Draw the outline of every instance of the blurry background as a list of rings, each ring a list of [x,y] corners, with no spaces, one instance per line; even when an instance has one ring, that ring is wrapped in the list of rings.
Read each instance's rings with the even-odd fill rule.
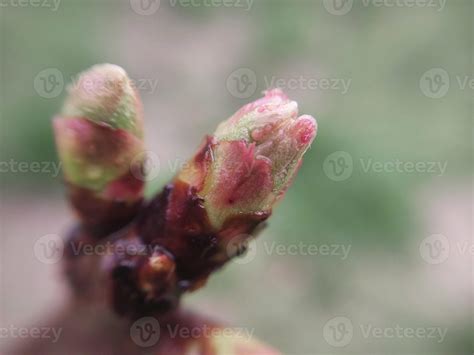
[[[286,354],[351,353],[391,353],[462,354],[473,353],[472,128],[474,2],[467,0],[393,1],[345,0],[303,1],[191,0],[132,1],[7,0],[0,2],[1,197],[0,238],[0,327],[23,326],[45,318],[65,301],[67,294],[57,264],[45,264],[33,256],[33,243],[46,234],[64,234],[74,219],[65,201],[51,129],[51,118],[59,110],[66,93],[65,89],[77,73],[96,63],[109,62],[123,66],[135,81],[144,102],[147,146],[159,157],[160,164],[148,186],[149,196],[158,191],[197,147],[202,137],[244,104],[259,97],[267,87],[280,86],[299,103],[300,113],[313,114],[319,122],[319,133],[291,190],[275,210],[268,227],[247,254],[213,276],[206,288],[185,297],[184,305],[236,327],[244,327]]]

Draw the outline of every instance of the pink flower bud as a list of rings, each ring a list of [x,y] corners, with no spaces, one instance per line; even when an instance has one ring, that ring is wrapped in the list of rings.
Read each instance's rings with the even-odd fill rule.
[[[63,173],[68,187],[69,199],[83,222],[88,225],[102,225],[119,226],[132,218],[142,201],[144,181],[134,177],[131,169],[139,169],[143,162],[140,156],[144,150],[142,112],[141,102],[136,91],[124,70],[116,65],[103,64],[97,65],[82,73],[79,77],[68,89],[69,93],[61,114],[55,118],[53,123],[58,153],[62,163]]]
[[[279,88],[265,92],[264,97],[243,107],[227,120],[219,125],[213,137],[209,139],[196,156],[177,177],[197,188],[197,193],[203,200],[212,225],[219,229],[229,217],[260,212],[270,212],[275,202],[283,195],[299,167],[303,155],[310,146],[316,134],[317,126],[315,119],[308,115],[298,116],[297,102],[290,100]]]
[[[143,119],[142,106],[136,90],[132,82],[127,75],[124,69],[116,65],[108,64],[96,65],[79,75],[78,79],[68,86],[68,90],[69,94],[65,102],[61,115],[65,117],[83,117],[93,122],[108,126],[115,129],[122,129],[130,132],[139,138],[143,137]]]

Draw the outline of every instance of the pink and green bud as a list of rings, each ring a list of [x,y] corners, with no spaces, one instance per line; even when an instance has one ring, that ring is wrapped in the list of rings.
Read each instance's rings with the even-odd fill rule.
[[[61,115],[65,117],[83,117],[95,123],[108,126],[115,129],[121,129],[130,132],[140,139],[143,137],[143,121],[142,106],[135,87],[123,68],[116,65],[108,64],[102,64],[94,66],[88,70],[80,74],[77,80],[72,84],[68,88],[69,95],[65,102]]]
[[[282,197],[299,167],[303,155],[310,146],[316,134],[317,126],[315,119],[308,115],[298,116],[297,102],[290,100],[279,88],[266,92],[264,97],[243,107],[227,120],[219,125],[213,137],[209,139],[206,146],[177,177],[182,180],[196,187],[198,195],[204,199],[205,207],[212,225],[219,229],[230,217],[246,214],[265,212],[269,213],[277,200]],[[203,154],[207,154],[207,158],[203,159]]]
[[[143,149],[143,142],[133,135],[123,130],[115,129],[95,123],[83,118],[67,117],[57,117],[54,121],[54,126],[58,150],[62,163],[64,176],[68,183],[91,190],[106,197],[112,191],[112,196],[116,190],[114,182],[121,177],[128,174],[131,162]]]
[[[142,200],[143,182],[132,174],[133,169],[139,169],[143,162],[141,158],[144,149],[142,107],[138,94],[124,70],[116,65],[103,64],[95,66],[81,74],[75,83],[68,88],[69,93],[61,114],[55,118],[53,123],[58,153],[62,163],[64,177],[68,185],[70,198],[73,205],[87,223],[88,217],[93,217],[93,224],[100,223],[104,220],[100,215],[118,214],[112,205],[126,207]]]

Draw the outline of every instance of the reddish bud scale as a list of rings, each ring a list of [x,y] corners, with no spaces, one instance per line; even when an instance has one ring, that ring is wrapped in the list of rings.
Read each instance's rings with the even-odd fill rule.
[[[141,196],[134,201],[118,199],[106,199],[88,189],[79,187],[70,183],[66,183],[68,189],[67,194],[69,201],[77,215],[84,225],[88,227],[96,236],[105,236],[129,223],[136,215],[142,204],[141,192],[143,188],[141,181],[137,181],[132,175],[125,175],[120,180],[113,182],[114,186],[109,188],[117,189],[122,187],[117,185],[125,184],[128,191],[132,186],[136,186],[137,195]]]
[[[162,247],[171,253],[176,261],[176,271],[183,290],[194,289],[203,283],[210,273],[219,268],[233,256],[228,253],[228,242],[235,236],[245,234],[250,235],[261,222],[268,218],[269,213],[253,213],[234,217],[227,220],[219,231],[211,226],[202,199],[198,197],[192,187],[178,180],[167,186],[160,196],[154,199],[137,221],[138,235],[142,236],[145,243]]]
[[[210,274],[220,268],[235,255],[228,250],[242,250],[245,246],[246,238],[257,231],[257,227],[270,215],[266,214],[251,214],[234,217],[228,220],[219,231],[214,230],[209,221],[201,201],[190,186],[180,181],[176,181],[170,185],[144,209],[134,225],[126,232],[126,236],[122,235],[118,242],[127,244],[144,245],[146,253],[142,255],[117,255],[107,262],[107,270],[110,270],[110,299],[115,310],[120,314],[136,317],[151,313],[157,314],[167,312],[178,305],[180,296],[185,292],[193,291],[203,286]],[[234,243],[235,236],[246,236],[239,239],[242,248],[230,249],[229,243]]]
[[[141,142],[129,132],[119,129],[114,129],[80,118],[55,118],[54,125],[57,145],[63,164],[68,197],[70,202],[81,221],[95,231],[97,235],[105,235],[119,228],[129,222],[136,214],[142,203],[144,181],[133,175],[129,167],[133,164],[141,164],[141,161],[134,161],[135,157],[141,149]],[[88,184],[83,181],[94,181]],[[97,175],[97,179],[92,178]]]

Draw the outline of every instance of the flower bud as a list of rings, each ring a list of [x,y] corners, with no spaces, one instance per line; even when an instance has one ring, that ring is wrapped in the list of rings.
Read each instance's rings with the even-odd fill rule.
[[[136,91],[124,70],[116,65],[104,64],[95,66],[81,74],[75,83],[68,88],[69,93],[61,114],[55,118],[53,123],[57,147],[62,164],[64,177],[66,181],[71,202],[85,224],[99,225],[119,220],[123,222],[130,219],[142,199],[143,189],[143,181],[135,177],[131,172],[132,165],[142,166],[143,162],[137,158],[144,149],[142,136],[143,130],[141,102]]]
[[[64,104],[61,116],[68,117],[82,117],[98,124],[104,125],[116,129],[121,129],[129,132],[139,138],[143,137],[142,106],[138,94],[133,84],[127,75],[124,69],[116,65],[108,64],[101,64],[94,66],[88,70],[80,74],[77,80],[72,84],[68,88],[69,95]]]
[[[220,125],[213,136],[208,136],[196,154],[167,186],[141,211],[134,224],[134,231],[144,244],[163,250],[172,257],[173,267],[162,270],[162,265],[169,265],[159,258],[157,267],[143,269],[140,292],[144,292],[158,305],[163,298],[161,290],[153,286],[155,278],[168,278],[176,281],[176,287],[167,288],[178,298],[182,293],[196,290],[204,285],[208,277],[232,258],[244,252],[249,239],[257,235],[270,215],[274,204],[283,195],[301,162],[304,152],[308,149],[316,134],[316,121],[309,115],[297,116],[297,103],[288,99],[280,90],[273,90],[265,93],[265,97],[245,106],[229,119]]]
[[[262,212],[271,212],[272,207],[287,189],[299,166],[303,155],[311,144],[316,134],[317,126],[315,119],[308,115],[298,116],[297,102],[290,100],[279,88],[265,92],[264,97],[243,107],[227,120],[219,125],[214,135],[178,176],[178,178],[196,187],[198,196],[202,197],[212,225],[218,229],[232,216]]]

